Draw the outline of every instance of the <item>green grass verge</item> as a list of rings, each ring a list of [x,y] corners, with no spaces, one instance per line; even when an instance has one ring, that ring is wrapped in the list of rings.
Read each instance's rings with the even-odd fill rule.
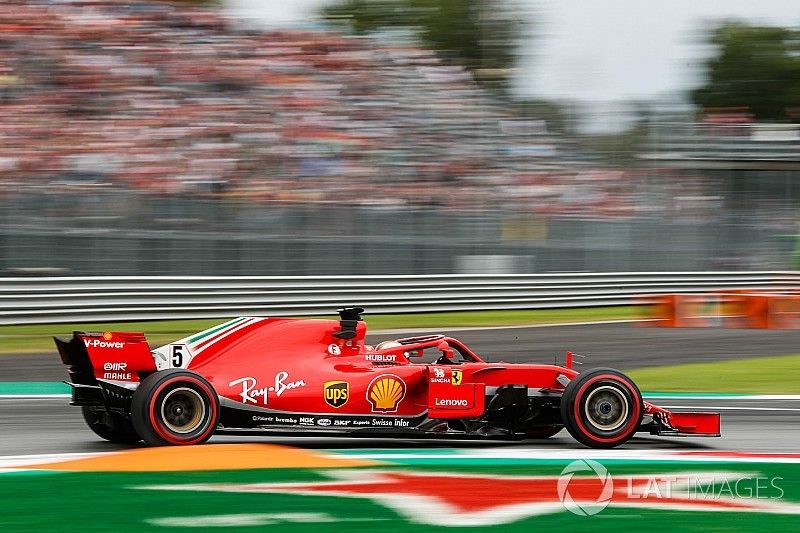
[[[775,394],[800,394],[800,355],[786,355],[707,363],[685,364],[632,370],[627,373],[642,390],[657,391],[686,392],[760,393]]]
[[[641,308],[632,306],[562,309],[461,312],[425,313],[382,315],[364,315],[371,330],[417,328],[523,325],[533,324],[632,319],[641,315]],[[94,331],[144,331],[151,345],[163,344],[226,321],[222,318],[216,319],[102,323],[22,325],[0,326],[0,354],[49,351],[53,349],[51,336],[56,335],[69,335],[73,330]]]

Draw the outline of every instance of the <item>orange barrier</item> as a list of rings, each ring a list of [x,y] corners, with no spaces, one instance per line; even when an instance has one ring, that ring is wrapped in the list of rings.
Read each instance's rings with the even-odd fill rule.
[[[781,295],[771,299],[769,311],[769,327],[779,329],[800,329],[800,295]]]
[[[718,293],[700,294],[677,294],[642,297],[649,305],[645,307],[648,311],[647,321],[637,323],[637,325],[649,327],[708,327],[721,326],[733,328],[774,329],[800,329],[800,294],[796,291],[786,291],[786,293],[772,293],[760,291],[727,291]]]
[[[721,312],[722,301],[719,295],[711,294],[675,294],[652,297],[647,297],[648,301],[657,300],[648,307],[650,313],[649,320],[645,322],[637,322],[638,325],[649,327],[709,327],[721,325],[722,321]]]

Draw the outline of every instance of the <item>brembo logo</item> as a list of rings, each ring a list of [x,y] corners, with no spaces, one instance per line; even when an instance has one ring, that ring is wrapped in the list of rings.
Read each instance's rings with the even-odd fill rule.
[[[120,349],[124,348],[125,344],[124,342],[116,341],[108,341],[100,339],[84,339],[85,346],[88,348],[90,347],[95,348],[105,348]]]

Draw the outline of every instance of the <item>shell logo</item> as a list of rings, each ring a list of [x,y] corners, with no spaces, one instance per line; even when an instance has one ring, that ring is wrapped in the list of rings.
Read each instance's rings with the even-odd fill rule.
[[[104,332],[103,335],[104,340],[108,341],[112,339],[113,336],[111,332]]]
[[[367,389],[367,399],[371,404],[373,412],[396,412],[400,403],[405,396],[406,390],[406,385],[400,377],[390,374],[376,377],[370,384]]]

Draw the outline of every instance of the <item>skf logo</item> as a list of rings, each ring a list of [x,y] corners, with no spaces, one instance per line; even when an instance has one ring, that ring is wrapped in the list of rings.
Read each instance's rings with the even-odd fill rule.
[[[406,392],[406,386],[403,380],[397,376],[393,375],[383,375],[374,379],[370,384],[367,390],[367,399],[371,404],[373,412],[396,412],[400,403],[404,397]]]
[[[342,381],[330,381],[324,383],[324,398],[327,404],[335,408],[339,408],[346,404],[349,398],[349,383]]]
[[[460,385],[462,382],[463,377],[463,373],[462,370],[457,369],[453,369],[452,371],[451,382],[452,385]]]

